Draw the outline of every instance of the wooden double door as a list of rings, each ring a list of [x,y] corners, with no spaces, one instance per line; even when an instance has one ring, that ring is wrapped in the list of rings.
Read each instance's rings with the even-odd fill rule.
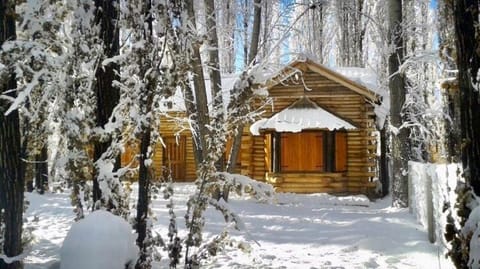
[[[186,169],[186,136],[181,136],[179,137],[165,137],[164,140],[165,146],[163,150],[163,163],[166,169],[164,173],[171,173],[172,179],[177,182],[185,181]]]

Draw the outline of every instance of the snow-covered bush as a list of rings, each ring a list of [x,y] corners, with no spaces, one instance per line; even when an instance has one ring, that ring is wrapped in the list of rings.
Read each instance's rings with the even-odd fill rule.
[[[138,249],[135,243],[135,238],[132,232],[130,224],[120,217],[103,210],[98,210],[86,216],[87,217],[73,224],[66,237],[60,252],[61,260],[61,269],[114,269],[133,268],[137,259],[138,253]]]

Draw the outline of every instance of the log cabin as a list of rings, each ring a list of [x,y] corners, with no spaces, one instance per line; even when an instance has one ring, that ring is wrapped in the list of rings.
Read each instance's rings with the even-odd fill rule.
[[[257,180],[271,183],[279,192],[312,193],[324,192],[339,194],[368,193],[375,185],[372,180],[376,175],[376,159],[377,141],[375,123],[374,105],[380,103],[380,97],[364,86],[309,59],[293,61],[259,87],[266,89],[271,102],[261,119],[244,128],[237,172]],[[164,143],[155,147],[153,159],[153,168],[156,175],[160,175],[165,168],[171,171],[174,181],[194,181],[196,171],[193,153],[192,136],[185,124],[177,120],[185,114],[180,106],[169,112],[172,116],[164,116],[160,130]],[[127,149],[122,158],[122,163],[128,163],[133,157],[134,149]]]
[[[312,193],[323,192],[340,194],[369,193],[375,186],[373,179],[376,175],[376,157],[377,143],[374,106],[380,103],[380,98],[376,93],[362,85],[309,59],[293,61],[265,83],[265,87],[272,101],[272,105],[263,118],[253,124],[250,129],[252,135],[244,143],[251,144],[251,152],[242,152],[242,163],[247,160],[250,153],[249,170],[243,172],[256,179],[264,180],[274,186],[278,192]]]

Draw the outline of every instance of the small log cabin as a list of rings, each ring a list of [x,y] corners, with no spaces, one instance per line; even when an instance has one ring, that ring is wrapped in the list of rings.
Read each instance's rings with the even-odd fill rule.
[[[380,102],[379,97],[374,92],[336,72],[307,59],[293,62],[287,66],[264,84],[259,86],[268,90],[268,95],[272,100],[272,105],[267,107],[262,119],[245,128],[243,132],[241,150],[238,162],[238,173],[272,184],[280,192],[311,193],[323,192],[340,194],[359,193],[366,193],[376,185],[371,181],[376,175],[376,146],[374,104]],[[171,111],[172,117],[165,117],[160,131],[165,145],[158,145],[154,151],[153,168],[156,175],[160,175],[165,168],[170,170],[175,181],[194,181],[196,173],[191,134],[183,123],[179,123],[175,118],[181,118],[184,113],[180,107],[177,111]],[[127,163],[132,160],[134,149],[127,149],[121,161]]]
[[[250,153],[249,171],[243,171],[254,178],[264,180],[274,186],[277,191],[301,193],[311,193],[322,192],[342,194],[355,193],[367,193],[376,186],[371,180],[376,176],[376,157],[377,143],[375,121],[374,104],[379,104],[380,98],[374,92],[342,75],[312,61],[308,59],[292,62],[266,83],[265,87],[273,103],[262,119],[254,123],[250,128],[252,135],[243,143],[251,145],[251,153],[242,152],[242,168]]]

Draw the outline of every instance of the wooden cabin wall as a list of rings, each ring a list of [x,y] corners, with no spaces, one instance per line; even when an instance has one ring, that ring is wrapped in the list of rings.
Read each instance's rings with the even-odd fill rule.
[[[248,126],[244,127],[240,155],[240,165],[235,171],[261,181],[270,180],[279,191],[306,193],[322,192],[339,193],[366,193],[368,188],[372,188],[373,184],[369,180],[376,175],[376,138],[372,135],[375,130],[375,120],[374,107],[366,101],[364,97],[353,91],[316,73],[310,71],[304,74],[304,82],[309,90],[305,90],[304,83],[293,84],[288,82],[273,87],[269,91],[269,95],[273,100],[273,105],[266,107],[267,111],[262,117],[268,117],[286,108],[299,98],[303,96],[307,96],[323,108],[349,121],[360,129],[347,131],[347,145],[348,151],[347,172],[341,173],[292,173],[279,176],[270,173],[269,155],[267,149],[269,148],[264,136],[251,136]],[[181,112],[172,112],[169,117],[161,118],[162,125],[160,131],[162,137],[175,136],[177,132],[186,137],[186,167],[185,176],[187,181],[193,181],[196,177],[196,166],[193,153],[193,145],[191,133],[185,124],[180,124],[171,118],[182,118],[186,115]],[[163,164],[163,148],[159,142],[154,151],[153,162],[156,176],[160,175]],[[122,160],[129,159],[122,155]],[[131,151],[128,155],[135,155]]]
[[[184,136],[186,145],[185,156],[185,178],[180,181],[194,181],[196,177],[196,165],[193,153],[193,145],[192,136],[187,124],[174,119],[184,119],[186,113],[180,112],[171,112],[168,117],[163,115],[161,119],[160,133],[161,137],[165,138],[169,137],[173,137],[177,135]],[[160,140],[156,145],[152,156],[154,177],[157,179],[161,177],[163,172],[164,162],[163,158],[164,148]],[[138,146],[139,141],[131,141],[131,145],[125,145],[125,151],[122,155],[122,166],[127,165],[135,156],[138,152]],[[136,164],[133,165],[135,168]]]
[[[347,134],[348,138],[347,143],[347,173],[323,173],[315,174],[297,173],[283,174],[282,178],[268,179],[279,182],[274,184],[280,191],[285,191],[305,193],[320,192],[353,193],[366,193],[369,188],[373,188],[373,184],[369,180],[376,175],[376,138],[373,134],[375,130],[375,115],[373,105],[367,102],[363,96],[339,84],[311,71],[307,71],[304,75],[304,83],[291,83],[287,81],[269,89],[269,95],[273,100],[273,105],[266,108],[266,113],[262,116],[267,118],[289,106],[300,97],[306,96],[323,108],[350,122],[360,129],[348,130]],[[265,172],[269,171],[268,162],[265,162],[265,148],[264,135],[251,137],[252,144],[251,160],[257,162],[251,167],[251,175],[256,179],[265,179]],[[263,177],[260,165],[263,165]],[[305,91],[305,86],[309,89]]]

